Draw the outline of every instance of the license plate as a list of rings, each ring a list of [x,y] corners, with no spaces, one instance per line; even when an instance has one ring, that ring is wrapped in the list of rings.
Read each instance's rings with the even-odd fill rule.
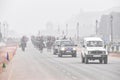
[[[71,51],[73,49],[69,48],[68,47],[67,51]]]
[[[65,51],[68,52],[72,52],[70,51]]]
[[[101,57],[101,55],[93,55],[93,57]]]

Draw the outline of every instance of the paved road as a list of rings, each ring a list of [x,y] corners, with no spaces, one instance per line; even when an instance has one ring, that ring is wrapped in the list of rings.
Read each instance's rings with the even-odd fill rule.
[[[120,80],[120,60],[119,58],[115,58],[109,57],[109,63],[107,64],[100,64],[96,61],[92,62],[89,64],[82,64],[81,61],[79,52],[77,58],[73,58],[70,56],[64,56],[61,58],[57,57],[57,55],[52,55],[52,52],[47,52],[45,49],[44,52],[42,54],[35,48],[30,44],[29,43],[28,47],[25,52],[22,52],[21,49],[18,49],[16,54],[11,63],[12,65],[8,79],[9,80]]]

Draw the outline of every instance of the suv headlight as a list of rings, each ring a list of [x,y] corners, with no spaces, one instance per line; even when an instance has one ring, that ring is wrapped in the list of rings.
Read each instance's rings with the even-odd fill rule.
[[[76,50],[75,46],[73,49],[74,50]]]
[[[101,52],[104,54],[106,54],[106,51]]]
[[[91,54],[91,51],[88,51],[88,54]]]
[[[65,49],[66,48],[62,47],[61,50],[64,51]]]

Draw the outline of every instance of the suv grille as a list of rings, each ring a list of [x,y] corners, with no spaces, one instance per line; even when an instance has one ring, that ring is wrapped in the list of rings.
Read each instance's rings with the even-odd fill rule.
[[[98,55],[103,54],[105,53],[102,51],[91,51],[90,53],[94,55]]]

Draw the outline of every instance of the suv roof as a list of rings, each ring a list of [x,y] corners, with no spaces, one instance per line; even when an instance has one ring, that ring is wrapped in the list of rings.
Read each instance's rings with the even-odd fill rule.
[[[101,38],[97,37],[88,37],[83,39],[86,41],[103,41]]]

